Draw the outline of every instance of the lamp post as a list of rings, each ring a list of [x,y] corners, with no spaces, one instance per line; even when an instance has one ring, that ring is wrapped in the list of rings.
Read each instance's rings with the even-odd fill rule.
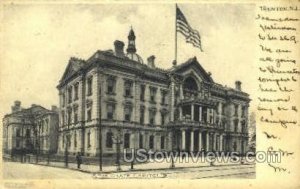
[[[24,129],[25,121],[26,120],[22,119],[22,123],[21,134],[21,161],[23,164],[23,157],[24,153],[23,155],[24,151],[24,143],[23,139],[24,141],[23,133]]]
[[[172,130],[170,139],[171,141],[171,153],[173,153],[169,155],[171,155],[171,163],[170,167],[171,169],[175,168],[174,157],[173,158],[174,153],[173,140],[175,136],[175,132],[173,131]]]
[[[119,128],[118,133],[116,138],[114,138],[114,144],[116,144],[116,154],[117,152],[116,157],[116,161],[117,171],[121,171],[121,167],[120,160],[121,150],[120,145],[123,143],[121,137],[121,132]]]

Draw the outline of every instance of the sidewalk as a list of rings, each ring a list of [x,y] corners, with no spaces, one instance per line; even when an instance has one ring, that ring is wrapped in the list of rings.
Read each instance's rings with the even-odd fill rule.
[[[121,165],[121,171],[140,171],[159,170],[170,169],[171,163],[170,159],[162,159],[154,161],[153,159],[148,161],[150,162],[144,163],[134,164],[134,168],[135,169],[131,170],[131,166],[130,164],[126,165]],[[211,166],[209,161],[204,162],[204,156],[196,161],[189,157],[190,158],[181,159],[183,158],[174,159],[175,161],[175,169],[197,167],[206,167]],[[75,163],[68,163],[68,169],[69,169],[90,173],[99,173],[99,165],[91,165],[83,164],[81,165],[81,169],[77,169],[77,164]],[[49,162],[49,164],[46,163],[48,162],[39,162],[38,166],[39,165],[49,166],[54,167],[66,168],[64,162]],[[103,166],[102,168],[102,172],[105,173],[110,173],[117,172],[117,168],[115,164],[110,166]],[[216,161],[213,166],[220,166],[237,165],[241,165],[240,162],[231,162],[229,161],[225,163],[225,162],[220,163]]]

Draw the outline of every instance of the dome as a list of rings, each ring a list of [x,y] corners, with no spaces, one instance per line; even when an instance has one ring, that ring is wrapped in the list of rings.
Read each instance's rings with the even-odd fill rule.
[[[141,56],[136,53],[127,53],[126,56],[127,57],[132,60],[140,63],[143,63],[143,58],[142,60]]]

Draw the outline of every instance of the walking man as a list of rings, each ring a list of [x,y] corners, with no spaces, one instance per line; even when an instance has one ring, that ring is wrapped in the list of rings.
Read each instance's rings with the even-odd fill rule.
[[[76,156],[77,166],[78,169],[80,169],[80,165],[82,164],[82,158],[80,152],[78,152]]]

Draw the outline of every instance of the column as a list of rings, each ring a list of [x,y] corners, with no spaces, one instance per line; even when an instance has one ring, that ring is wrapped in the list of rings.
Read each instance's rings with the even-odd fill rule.
[[[216,151],[217,151],[217,133],[213,134],[213,150]]]
[[[199,121],[202,121],[202,108],[203,107],[199,106]]]
[[[186,140],[185,136],[186,136],[185,130],[182,130],[182,138],[181,136],[182,149],[180,150],[185,151],[186,143],[185,145]]]
[[[194,150],[194,132],[192,129],[190,135],[191,136],[190,147],[190,151],[193,152]]]
[[[191,104],[191,120],[194,121],[194,104]]]
[[[180,84],[180,99],[183,100],[184,99],[183,90],[182,84]]]
[[[223,134],[220,134],[220,141],[219,145],[220,143],[220,147],[219,151],[223,151]]]
[[[182,120],[182,107],[180,105],[179,110],[179,120]]]
[[[207,112],[206,110],[207,114],[206,112],[206,118],[205,118],[207,123],[209,123],[210,109],[211,108],[207,108]]]
[[[202,149],[202,133],[199,129],[199,138],[198,136],[199,140],[199,151],[203,150]]]
[[[207,130],[206,137],[206,151],[209,151],[209,132]]]

